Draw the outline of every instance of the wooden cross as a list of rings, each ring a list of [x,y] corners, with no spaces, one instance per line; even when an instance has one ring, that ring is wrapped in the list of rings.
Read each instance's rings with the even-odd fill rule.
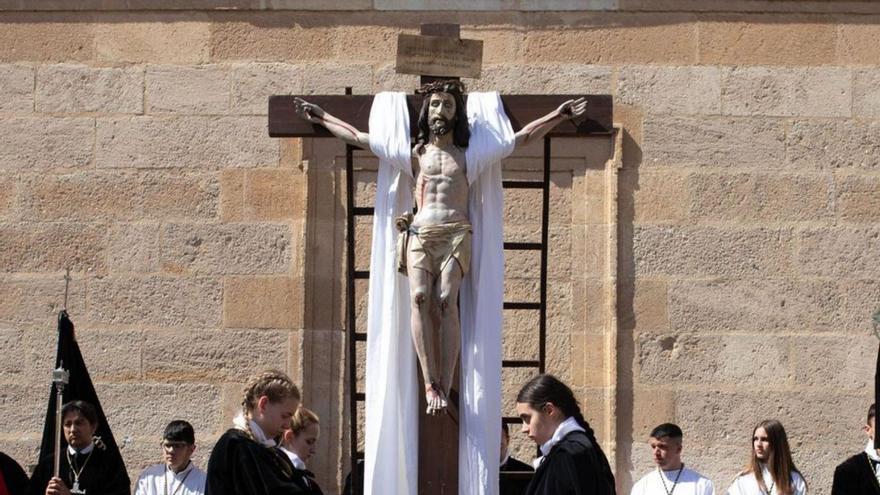
[[[428,417],[425,413],[424,393],[416,394],[421,397],[419,428],[419,495],[458,495],[458,439],[457,394],[458,386],[454,386],[451,395],[452,414]],[[326,138],[334,136],[323,126],[314,125],[298,117],[294,109],[294,95],[278,95],[269,97],[268,127],[270,137]],[[611,95],[587,95],[588,104],[585,117],[577,122],[566,120],[549,133],[548,137],[574,137],[613,133]],[[502,95],[501,99],[514,131],[556,109],[564,102],[585,95]],[[309,95],[303,97],[358,129],[367,131],[373,95]],[[425,24],[420,28],[423,36],[445,37],[452,44],[460,41],[460,27],[456,24]],[[423,95],[408,95],[407,102],[410,115],[411,137],[417,136],[418,112],[422,105]],[[421,84],[437,80],[460,79],[455,76],[421,75]],[[358,476],[353,465],[353,479]],[[466,70],[458,75],[471,75]],[[418,383],[423,382],[419,371]]]

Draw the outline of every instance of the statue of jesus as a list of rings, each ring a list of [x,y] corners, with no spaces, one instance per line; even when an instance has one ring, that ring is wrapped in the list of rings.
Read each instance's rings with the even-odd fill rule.
[[[464,100],[465,86],[460,81],[448,80],[425,84],[418,92],[425,95],[418,121],[418,135],[411,156],[416,159],[413,171],[416,178],[415,198],[417,209],[415,217],[405,215],[397,219],[397,226],[400,231],[398,250],[399,262],[408,277],[412,312],[411,331],[423,378],[428,414],[435,415],[444,412],[458,361],[461,343],[458,296],[462,280],[470,268],[471,236],[468,207],[468,183],[466,173],[465,150],[468,146],[470,133]],[[366,150],[370,149],[369,136],[317,106],[296,97],[295,110],[300,117],[312,123],[323,125],[334,135],[346,143]],[[524,126],[515,136],[515,146],[519,147],[540,139],[562,121],[581,117],[586,111],[586,98],[567,100],[554,111]]]

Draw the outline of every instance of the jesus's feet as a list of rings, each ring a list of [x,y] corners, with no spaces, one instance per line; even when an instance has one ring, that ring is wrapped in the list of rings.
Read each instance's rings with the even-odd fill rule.
[[[447,405],[447,401],[441,387],[433,382],[425,385],[427,407],[425,412],[429,415],[436,415],[445,412]]]

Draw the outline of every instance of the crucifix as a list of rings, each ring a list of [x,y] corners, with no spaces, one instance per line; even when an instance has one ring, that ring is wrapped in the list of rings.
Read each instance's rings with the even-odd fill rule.
[[[398,51],[398,71],[405,71],[406,64],[428,70],[428,75],[422,72],[422,87],[419,94],[407,97],[410,131],[417,139],[410,156],[416,163],[411,173],[415,181],[416,216],[404,215],[396,219],[400,243],[398,264],[406,270],[412,340],[421,370],[418,381],[422,384],[424,412],[419,429],[419,493],[459,493],[457,477],[460,461],[457,454],[458,420],[453,388],[459,364],[459,325],[458,290],[469,269],[472,229],[469,219],[469,176],[465,150],[469,148],[469,128],[464,89],[458,77],[479,77],[479,51],[474,64],[463,63],[473,57],[473,45],[459,39],[458,25],[423,25],[422,38],[400,36]],[[583,135],[595,132],[609,132],[611,128],[611,100],[607,95],[584,96],[522,95],[502,97],[503,111],[514,133],[509,141],[510,149],[540,139],[549,133],[559,136]],[[274,96],[270,98],[269,130],[272,137],[338,137],[349,145],[370,150],[372,129],[365,133],[371,96],[310,96],[307,100],[294,96]],[[487,423],[500,428],[500,412]],[[401,48],[409,48],[412,57],[401,59]],[[439,70],[435,68],[445,58],[449,62]],[[497,456],[500,440],[492,451]],[[497,309],[500,324],[500,300]],[[500,251],[491,255],[504,256]]]

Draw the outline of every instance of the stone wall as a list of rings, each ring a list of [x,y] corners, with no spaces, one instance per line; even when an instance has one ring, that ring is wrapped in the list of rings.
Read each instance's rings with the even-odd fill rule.
[[[777,416],[787,427],[797,461],[816,494],[828,493],[834,464],[862,447],[861,424],[869,401],[875,344],[869,318],[880,302],[880,139],[880,6],[871,1],[644,0],[415,2],[353,0],[333,3],[301,1],[77,2],[0,0],[0,297],[0,341],[6,357],[0,364],[0,448],[26,464],[35,461],[53,356],[55,314],[63,303],[65,268],[73,275],[67,304],[92,374],[133,476],[157,457],[160,430],[171,417],[185,417],[196,425],[201,463],[235,412],[243,379],[268,365],[286,369],[302,384],[306,402],[322,415],[322,439],[314,466],[329,494],[347,470],[344,359],[344,171],[341,146],[330,141],[272,140],[266,134],[266,96],[273,94],[341,94],[347,85],[356,93],[413,89],[418,78],[393,73],[397,33],[417,33],[420,22],[459,22],[463,37],[484,40],[484,75],[468,86],[511,93],[612,93],[623,132],[622,169],[616,168],[612,139],[555,141],[551,202],[549,369],[571,382],[613,461],[622,492],[651,465],[645,435],[657,423],[676,420],[686,432],[686,463],[708,474],[722,491],[747,458],[751,428],[758,419]],[[508,191],[508,238],[535,235],[534,198]],[[516,358],[534,348],[534,321],[512,314],[505,327],[505,355]],[[533,295],[537,268],[528,256],[510,255],[507,272],[510,297]],[[541,165],[539,147],[520,151],[504,164],[509,177],[534,177]],[[358,158],[358,199],[369,202],[373,164],[367,156]],[[504,379],[507,400],[525,375],[510,374]],[[531,449],[520,436],[514,447],[525,458]]]

